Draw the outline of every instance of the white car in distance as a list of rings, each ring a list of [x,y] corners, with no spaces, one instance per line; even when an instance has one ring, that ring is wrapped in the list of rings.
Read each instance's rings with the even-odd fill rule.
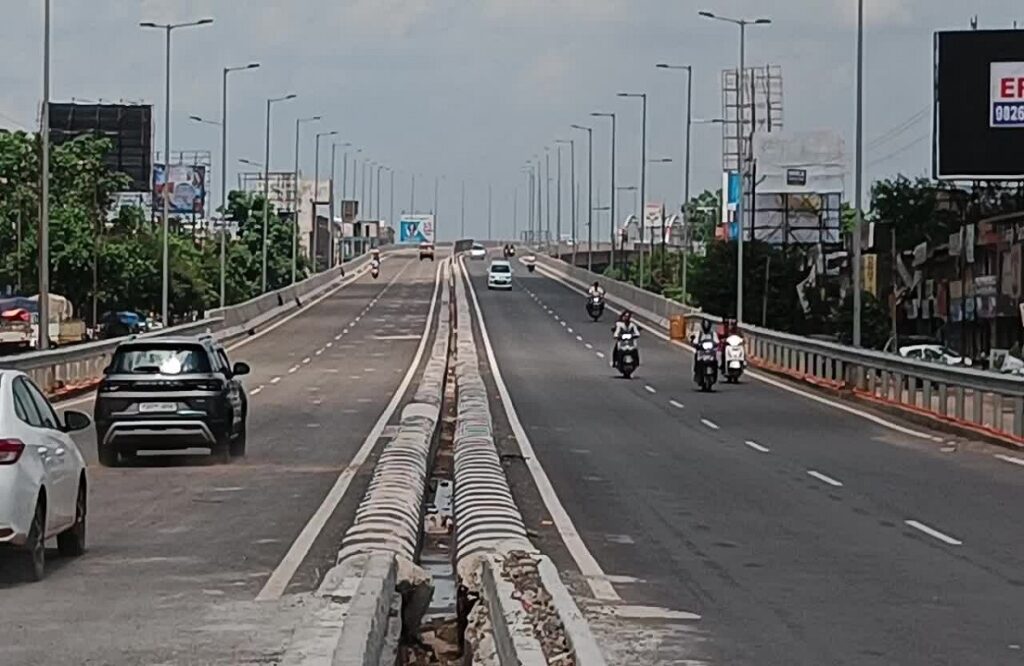
[[[488,289],[512,289],[512,268],[510,262],[503,260],[494,260],[490,265],[488,269],[487,280]]]
[[[62,420],[43,394],[29,377],[18,371],[0,369],[0,549],[5,569],[13,569],[18,579],[40,581],[45,573],[45,541],[56,536],[59,553],[65,556],[80,556],[85,549],[87,502],[87,478],[84,457],[68,433],[88,428],[90,418],[81,412],[65,411]]]
[[[478,243],[474,243],[471,247],[469,253],[470,258],[474,260],[481,260],[486,258],[487,254],[487,249],[482,244]]]

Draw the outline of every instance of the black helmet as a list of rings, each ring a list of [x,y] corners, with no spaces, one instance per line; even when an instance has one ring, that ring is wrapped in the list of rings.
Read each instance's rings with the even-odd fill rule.
[[[710,333],[712,329],[712,324],[710,320],[705,319],[701,321],[701,329],[703,333]]]

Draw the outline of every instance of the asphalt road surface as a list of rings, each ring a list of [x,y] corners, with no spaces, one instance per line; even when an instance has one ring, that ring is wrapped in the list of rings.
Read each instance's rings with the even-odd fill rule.
[[[1024,528],[1019,521],[1024,500],[1024,468],[996,457],[1009,451],[926,432],[924,439],[750,378],[709,395],[693,390],[689,353],[646,332],[641,335],[641,367],[633,380],[619,379],[608,363],[614,312],[597,324],[588,320],[582,295],[517,264],[513,292],[488,292],[483,274],[486,262],[467,262],[503,379],[536,454],[573,523],[619,599],[596,601],[571,548],[554,544],[552,518],[536,488],[514,464],[508,468],[518,500],[541,544],[556,560],[595,625],[612,663],[813,664],[1024,664]],[[618,626],[607,620],[618,606],[625,617],[646,619]]]
[[[0,617],[7,629],[0,650],[1,664],[225,664],[274,663],[302,611],[303,593],[312,590],[333,561],[348,519],[364,490],[372,456],[316,536],[298,549],[294,574],[278,575],[279,588],[268,590],[268,582],[304,528],[351,461],[402,382],[414,358],[426,323],[438,264],[406,256],[386,258],[379,280],[365,276],[276,328],[229,351],[230,359],[250,362],[254,372],[245,380],[250,402],[248,456],[229,465],[211,465],[204,455],[163,455],[145,458],[135,467],[110,469],[98,467],[92,431],[77,438],[90,464],[89,550],[81,559],[61,560],[53,551],[46,580],[32,584],[3,579],[0,560]],[[72,407],[92,411],[90,401]]]

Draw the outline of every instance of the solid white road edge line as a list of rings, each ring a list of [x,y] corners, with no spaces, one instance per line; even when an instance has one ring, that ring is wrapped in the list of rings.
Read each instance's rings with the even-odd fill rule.
[[[1024,466],[1024,459],[1002,454],[998,454],[994,456],[994,457],[1002,461],[1020,466]]]
[[[812,477],[829,485],[835,487],[843,487],[843,483],[829,476],[814,470],[808,470],[807,474]]]
[[[760,373],[748,370],[746,374],[752,378],[793,394],[848,413],[870,421],[885,428],[918,438],[942,443],[943,438],[906,427],[857,408],[817,395],[789,385]],[[585,291],[565,281],[564,278],[538,265],[537,270],[553,281],[581,294],[585,294]],[[666,334],[642,321],[637,320],[638,324],[662,340],[686,349],[691,348],[687,345],[673,340]],[[615,312],[621,312],[620,308],[609,305],[608,307]]]
[[[347,491],[354,477],[375,447],[385,428],[404,396],[418,368],[426,347],[436,306],[444,262],[439,262],[436,270],[432,297],[419,346],[401,383],[354,457],[342,471],[321,504],[310,518],[281,561],[271,574],[256,598],[257,601],[274,600],[280,598],[315,541]]]
[[[597,600],[617,603],[621,598],[607,578],[605,573],[586,545],[561,502],[550,480],[542,466],[520,421],[497,362],[473,283],[464,264],[460,261],[460,267],[471,298],[492,376],[501,398],[503,407],[530,473],[557,530]]]
[[[963,542],[915,520],[906,520],[905,524],[926,534],[949,545],[956,546],[961,546]]]

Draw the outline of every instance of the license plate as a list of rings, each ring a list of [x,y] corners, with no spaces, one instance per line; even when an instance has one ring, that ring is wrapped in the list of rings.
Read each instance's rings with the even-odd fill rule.
[[[728,348],[726,350],[726,355],[728,359],[733,359],[740,360],[742,357],[742,351],[738,349]]]
[[[177,407],[176,403],[139,403],[139,409],[140,413],[172,413],[177,411]]]

